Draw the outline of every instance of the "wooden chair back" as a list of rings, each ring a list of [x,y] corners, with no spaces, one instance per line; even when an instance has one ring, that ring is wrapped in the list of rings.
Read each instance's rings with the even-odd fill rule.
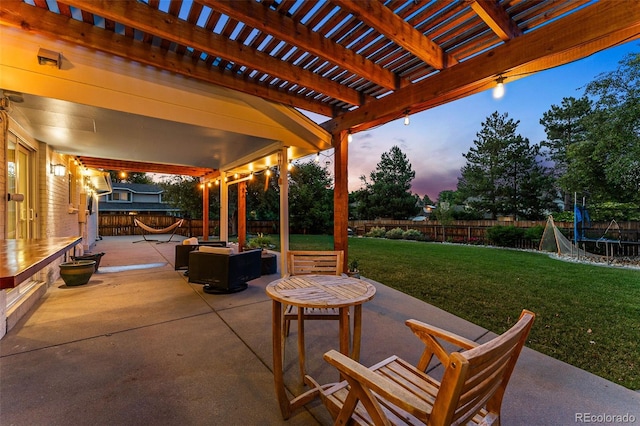
[[[346,381],[340,384],[320,386],[315,383],[321,394],[323,401],[338,424],[346,424],[350,419],[356,424],[412,424],[421,423],[432,425],[500,424],[500,413],[504,392],[536,315],[524,309],[518,322],[505,333],[482,345],[446,331],[415,320],[410,320],[406,323],[427,346],[416,368],[395,355],[371,367],[367,368],[334,350],[327,352],[323,358],[341,372]],[[440,382],[424,372],[434,354],[444,365],[444,373]],[[439,341],[445,341],[466,350],[447,352]]]
[[[288,251],[288,269],[289,275],[321,274],[330,275],[340,275],[343,273],[344,261],[344,251]]]
[[[527,311],[523,311],[519,320],[515,325],[503,334],[488,342],[463,352],[454,352],[450,354],[449,363],[446,367],[439,393],[436,398],[431,416],[432,424],[467,424],[483,407],[487,412],[487,416],[494,418],[499,418],[504,393],[522,348],[527,338],[535,317],[534,313]]]

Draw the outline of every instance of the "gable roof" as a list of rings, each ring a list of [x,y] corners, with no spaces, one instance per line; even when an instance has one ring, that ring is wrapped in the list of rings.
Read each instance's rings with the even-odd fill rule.
[[[113,190],[122,190],[122,189],[137,193],[160,194],[164,192],[163,188],[161,186],[152,184],[128,183],[112,182],[112,186]]]

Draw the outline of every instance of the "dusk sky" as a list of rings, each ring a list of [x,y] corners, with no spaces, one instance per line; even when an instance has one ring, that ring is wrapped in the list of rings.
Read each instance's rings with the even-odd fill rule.
[[[538,123],[542,116],[553,105],[560,105],[563,98],[572,96],[579,99],[584,93],[584,86],[600,74],[617,69],[619,61],[628,54],[640,52],[640,43],[634,41],[604,51],[570,64],[528,76],[512,82],[505,80],[505,95],[501,100],[494,99],[490,90],[410,116],[410,125],[405,126],[401,118],[372,130],[354,134],[352,142],[349,146],[349,190],[354,191],[361,187],[360,175],[369,176],[380,160],[382,154],[396,145],[405,153],[417,176],[412,182],[412,192],[422,197],[426,194],[435,202],[442,190],[455,190],[461,169],[466,162],[462,154],[467,153],[487,117],[496,111],[501,114],[508,113],[509,118],[520,121],[517,133],[528,139],[531,144],[537,144],[546,139],[543,126]],[[322,162],[330,161],[329,167],[333,169],[332,152],[324,152]]]

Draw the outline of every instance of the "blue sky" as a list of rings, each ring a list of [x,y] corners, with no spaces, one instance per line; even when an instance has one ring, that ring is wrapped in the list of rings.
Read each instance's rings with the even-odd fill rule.
[[[615,70],[620,60],[628,54],[640,52],[640,42],[634,41],[612,48],[575,62],[513,81],[505,81],[506,93],[502,99],[494,99],[490,90],[429,110],[411,116],[410,125],[405,126],[401,118],[372,130],[355,134],[349,148],[349,190],[354,191],[361,187],[360,175],[368,176],[374,170],[382,155],[396,145],[405,153],[417,176],[412,182],[412,191],[421,197],[427,194],[434,202],[442,190],[455,190],[460,170],[465,163],[463,153],[467,153],[486,118],[495,111],[508,114],[509,118],[520,121],[517,132],[533,144],[537,144],[546,138],[543,126],[538,123],[542,115],[554,105],[559,105],[563,98],[572,96],[578,98],[584,94],[584,86],[601,73]]]

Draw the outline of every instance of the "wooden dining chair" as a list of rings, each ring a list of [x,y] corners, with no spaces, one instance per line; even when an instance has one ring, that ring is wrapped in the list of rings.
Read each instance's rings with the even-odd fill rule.
[[[323,402],[335,420],[335,424],[347,424],[350,420],[355,424],[369,425],[424,424],[433,425],[500,424],[500,410],[506,387],[534,320],[535,314],[524,309],[518,322],[503,334],[484,344],[479,344],[446,331],[415,320],[406,321],[407,326],[422,340],[426,347],[416,367],[396,356],[392,356],[372,367],[368,368],[334,350],[327,352],[323,358],[337,368],[347,380],[339,383],[320,386],[308,375],[306,379],[319,389]],[[444,367],[443,380],[439,381],[426,374],[426,370],[434,353]],[[464,350],[448,353],[442,345],[441,340],[455,345]]]
[[[311,274],[342,275],[344,264],[344,251],[288,251],[287,254],[288,275],[306,275]],[[316,308],[312,309],[306,308],[303,314],[304,320],[339,320],[339,311],[333,308],[325,309],[320,309]],[[289,335],[290,323],[298,319],[297,307],[289,305],[284,310],[285,337]]]

